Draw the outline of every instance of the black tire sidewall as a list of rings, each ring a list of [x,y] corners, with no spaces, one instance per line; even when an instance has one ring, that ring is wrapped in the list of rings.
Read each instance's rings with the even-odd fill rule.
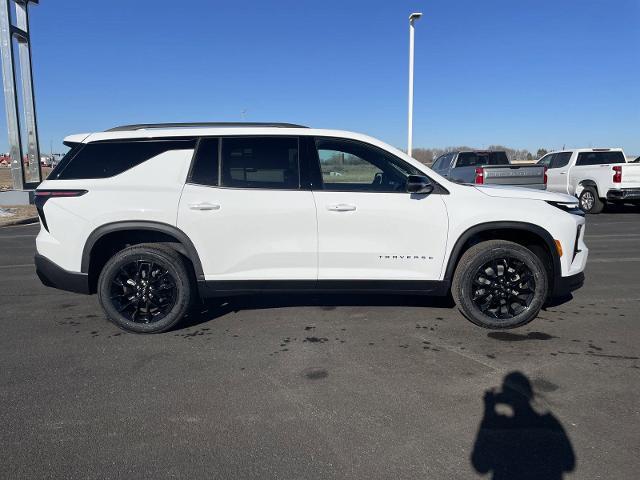
[[[178,252],[170,252],[162,248],[136,247],[130,247],[118,253],[107,262],[100,275],[98,285],[98,294],[101,305],[110,321],[125,330],[137,333],[158,333],[168,330],[182,319],[188,311],[191,297],[191,284],[188,272],[180,258]],[[149,324],[132,322],[119,313],[111,301],[110,285],[114,275],[121,266],[137,260],[150,260],[167,269],[174,280],[176,285],[176,299],[172,310],[161,320]]]
[[[476,251],[474,255],[470,256],[462,267],[456,282],[454,296],[463,315],[473,323],[484,328],[495,329],[502,329],[515,328],[527,324],[535,318],[544,304],[548,293],[548,281],[546,271],[541,261],[534,253],[522,246],[501,241],[504,245],[495,245],[486,249],[478,248],[483,244],[473,247]],[[484,314],[475,304],[472,300],[472,286],[473,278],[479,268],[491,260],[505,256],[515,258],[524,262],[534,275],[535,287],[534,297],[527,310],[509,319],[497,319]]]
[[[585,187],[579,196],[579,205],[582,210],[586,213],[592,214],[596,214],[601,212],[604,206],[604,204],[599,198],[596,190],[592,187]],[[592,206],[589,210],[585,210],[582,205],[583,196],[588,192],[594,197],[594,201]]]

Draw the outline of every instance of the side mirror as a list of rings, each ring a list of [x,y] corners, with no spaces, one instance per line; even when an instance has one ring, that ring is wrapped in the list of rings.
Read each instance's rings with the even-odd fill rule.
[[[424,176],[418,175],[409,175],[407,178],[407,185],[406,183],[407,192],[411,193],[426,194],[430,193],[435,189],[429,178]]]

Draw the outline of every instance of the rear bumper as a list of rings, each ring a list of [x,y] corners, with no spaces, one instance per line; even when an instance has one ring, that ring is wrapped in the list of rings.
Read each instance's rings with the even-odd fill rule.
[[[555,298],[565,296],[574,291],[580,288],[584,285],[585,277],[584,272],[580,272],[580,273],[573,275],[565,277],[556,277],[554,280],[554,286],[553,291],[551,297]]]
[[[614,201],[636,200],[640,200],[640,188],[622,188],[624,189],[610,190],[607,193],[607,200]]]
[[[88,274],[75,272],[70,272],[62,268],[47,258],[37,253],[34,258],[37,274],[42,283],[46,286],[77,293],[90,294]]]

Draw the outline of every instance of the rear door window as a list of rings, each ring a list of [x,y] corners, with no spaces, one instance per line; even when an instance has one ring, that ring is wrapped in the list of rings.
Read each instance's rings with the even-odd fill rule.
[[[221,183],[223,187],[246,188],[279,189],[299,189],[300,185],[299,164],[299,143],[297,137],[290,137],[279,136],[275,137],[226,137],[222,139],[221,156]]]
[[[122,173],[150,159],[168,151],[188,149],[193,149],[196,143],[195,139],[160,139],[156,140],[101,141],[84,144],[70,153],[69,160],[63,159],[59,166],[48,178],[53,179],[66,180],[85,179],[98,179],[112,177]]]
[[[553,160],[549,168],[561,168],[567,166],[571,158],[572,152],[562,152],[555,154]]]
[[[592,152],[580,152],[576,162],[576,166],[582,166],[606,164],[611,164],[626,163],[623,153],[619,151],[596,151]]]

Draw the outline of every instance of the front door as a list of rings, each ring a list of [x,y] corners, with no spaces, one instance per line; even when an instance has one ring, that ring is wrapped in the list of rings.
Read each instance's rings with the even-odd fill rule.
[[[315,280],[317,275],[317,229],[315,205],[311,191],[300,189],[299,142],[298,137],[253,137],[202,138],[199,143],[191,172],[180,201],[177,224],[191,239],[199,254],[206,280],[212,281],[253,280]]]
[[[568,193],[568,180],[569,162],[571,158],[572,152],[562,152],[554,154],[547,171],[547,189],[554,192]]]
[[[313,152],[321,172],[321,185],[314,189],[318,223],[318,280],[440,280],[448,228],[448,220],[444,203],[439,194],[411,194],[406,192],[406,177],[410,174],[425,174],[386,151],[363,142],[317,136]]]

